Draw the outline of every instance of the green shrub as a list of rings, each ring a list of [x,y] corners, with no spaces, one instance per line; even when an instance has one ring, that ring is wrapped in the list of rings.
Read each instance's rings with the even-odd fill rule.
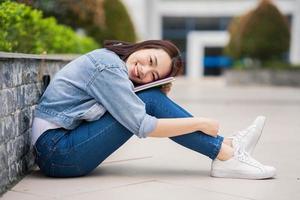
[[[37,54],[45,52],[50,53],[84,53],[93,49],[98,48],[99,45],[92,39],[87,37],[83,37],[75,34],[71,28],[62,25],[58,25],[54,18],[43,18],[42,12],[25,5],[7,1],[0,4],[0,51],[32,53],[37,53]]]
[[[245,15],[235,19],[232,21],[229,27],[229,31],[231,36],[230,42],[226,48],[225,52],[229,55],[236,59],[241,58],[249,57],[250,58],[259,60],[263,63],[269,60],[283,60],[284,54],[288,52],[289,48],[290,38],[290,32],[287,20],[273,4],[268,0],[262,0],[258,7]]]
[[[228,27],[228,31],[230,35],[230,40],[228,44],[224,49],[225,53],[226,54],[235,59],[238,59],[242,57],[241,52],[241,35],[242,25],[244,25],[246,23],[243,21],[247,20],[247,19],[251,13],[252,12],[249,12],[244,15],[233,18],[230,23]]]
[[[122,40],[131,42],[135,42],[136,38],[133,26],[129,16],[123,4],[118,0],[105,0],[104,2],[104,6],[106,22],[106,28],[105,32],[107,33],[107,39],[111,38],[112,39]]]
[[[43,10],[46,16],[54,16],[58,21],[60,23],[68,25],[75,29],[79,28],[84,29],[87,35],[94,38],[99,44],[102,44],[104,40],[109,39],[122,40],[132,42],[136,42],[136,36],[132,22],[123,3],[119,0],[82,0],[78,1],[70,0],[55,0],[57,1],[49,0],[16,0],[18,1],[22,1],[36,8]]]
[[[240,22],[241,17],[236,17],[232,19],[228,27],[228,31],[230,35],[230,39],[228,44],[227,45],[224,49],[224,53],[229,56],[235,59],[241,58],[240,57],[240,53],[239,46],[240,36],[239,32],[240,26]]]

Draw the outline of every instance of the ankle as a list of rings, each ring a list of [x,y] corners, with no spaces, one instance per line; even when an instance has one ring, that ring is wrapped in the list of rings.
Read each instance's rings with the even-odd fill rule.
[[[224,143],[229,146],[232,147],[233,147],[232,142],[233,139],[231,138],[224,138],[223,143]]]
[[[217,157],[217,159],[222,160],[220,161],[225,161],[233,157],[234,153],[234,149],[230,146],[224,143],[223,142],[219,153]]]

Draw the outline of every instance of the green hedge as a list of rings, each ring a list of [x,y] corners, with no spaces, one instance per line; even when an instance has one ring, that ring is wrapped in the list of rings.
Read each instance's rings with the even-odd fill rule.
[[[26,4],[38,9],[42,10],[46,16],[54,16],[60,24],[64,24],[70,26],[75,29],[79,28],[84,30],[87,35],[93,38],[100,44],[102,44],[104,40],[108,39],[111,40],[121,40],[131,42],[136,42],[136,35],[133,24],[127,11],[122,1],[118,0],[48,0],[14,0],[20,2],[25,2]]]
[[[111,38],[112,39],[121,40],[130,42],[134,42],[136,41],[136,37],[133,25],[129,16],[126,9],[120,0],[104,0],[104,6],[106,22],[106,31],[105,29],[106,37],[107,39]]]
[[[79,36],[70,28],[62,25],[58,25],[55,18],[43,18],[42,12],[25,5],[7,1],[0,4],[0,51],[30,53],[34,53],[38,54],[46,52],[47,53],[84,53],[100,46],[92,39],[88,37]]]

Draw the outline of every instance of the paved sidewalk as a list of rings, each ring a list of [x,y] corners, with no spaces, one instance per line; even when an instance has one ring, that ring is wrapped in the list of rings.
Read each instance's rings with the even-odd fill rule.
[[[291,200],[300,198],[300,89],[283,87],[226,87],[221,79],[207,79],[203,81],[188,81],[179,78],[174,84],[170,97],[196,116],[206,116],[218,119],[221,124],[221,132],[225,135],[229,135],[235,131],[248,126],[257,115],[262,114],[267,115],[267,123],[259,143],[254,153],[254,157],[263,163],[273,165],[277,168],[278,173],[276,178],[271,180],[245,180],[213,178],[209,176],[210,160],[199,154],[186,149],[168,139],[149,138],[140,140],[136,137],[132,138],[111,156],[90,175],[79,178],[62,179],[45,177],[37,170],[27,176],[0,199],[7,200],[29,200],[58,199],[71,200],[84,199],[88,200],[95,199],[135,199],[139,200],[150,199],[203,199],[207,200],[214,199],[218,200],[267,199],[287,199]]]

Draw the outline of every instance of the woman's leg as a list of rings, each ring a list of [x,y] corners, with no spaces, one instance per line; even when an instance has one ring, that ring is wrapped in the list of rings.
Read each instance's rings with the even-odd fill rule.
[[[233,156],[234,150],[232,146],[232,139],[227,138],[223,138],[223,139],[218,155],[217,153],[217,158],[220,160],[227,160],[231,158]],[[192,117],[192,115],[182,108],[177,104],[173,102],[175,106],[184,112],[189,116]],[[170,138],[171,139],[173,139],[176,143],[177,137],[183,137],[186,135],[181,135],[183,136],[179,136]],[[188,138],[190,137],[186,138],[188,141],[186,142],[190,142],[189,141]],[[185,145],[183,144],[182,144],[183,146]],[[175,137],[175,141],[174,139]],[[212,159],[214,159],[213,157]]]
[[[104,160],[127,141],[133,134],[117,121],[108,113],[108,112],[97,121],[89,122],[85,122],[75,129],[70,131],[70,130],[61,129],[49,130],[42,135],[38,140],[36,144],[37,156],[37,162],[42,171],[48,176],[61,177],[70,177],[86,175],[98,166]],[[172,101],[158,89],[151,89],[136,94],[145,102],[147,113],[158,118],[174,118],[191,117],[191,115]],[[219,136],[215,138],[207,135],[199,131],[192,133],[169,138],[174,141],[190,149],[205,155],[213,159],[217,156],[222,145],[223,138]]]
[[[243,149],[238,147],[235,151],[231,146],[230,141],[224,141],[230,145],[223,143],[223,137],[219,136],[215,138],[205,134],[200,131],[169,138],[177,143],[197,152],[206,155],[212,159],[219,158],[212,162],[212,168],[211,175],[217,177],[239,178],[260,179],[273,177],[276,171],[274,167],[264,166],[256,161],[243,151]],[[159,118],[191,117],[191,115],[158,90],[152,88],[152,90],[139,94],[139,95],[144,101],[149,114],[153,115]],[[230,160],[228,161],[221,161],[219,160]],[[229,159],[233,157],[235,159]]]
[[[85,175],[92,171],[94,169],[104,160],[127,141],[133,134],[118,122],[107,112],[100,118],[101,119],[91,122],[84,122],[74,130],[56,129],[46,131],[38,140],[35,146],[37,157],[37,163],[44,174],[48,176],[57,177],[73,177]]]
[[[154,116],[158,118],[175,118],[192,117],[192,115],[190,114],[170,99],[163,93],[158,89],[151,89],[138,93],[138,95],[146,104],[147,113]],[[170,139],[179,144],[187,148],[195,151],[205,155],[211,158],[211,159],[215,159],[219,153],[222,146],[223,139],[224,138],[220,136],[214,137],[210,136],[200,131],[198,131],[191,133],[174,137],[170,137]],[[225,143],[223,145],[225,148]],[[226,151],[228,149],[223,149]]]

